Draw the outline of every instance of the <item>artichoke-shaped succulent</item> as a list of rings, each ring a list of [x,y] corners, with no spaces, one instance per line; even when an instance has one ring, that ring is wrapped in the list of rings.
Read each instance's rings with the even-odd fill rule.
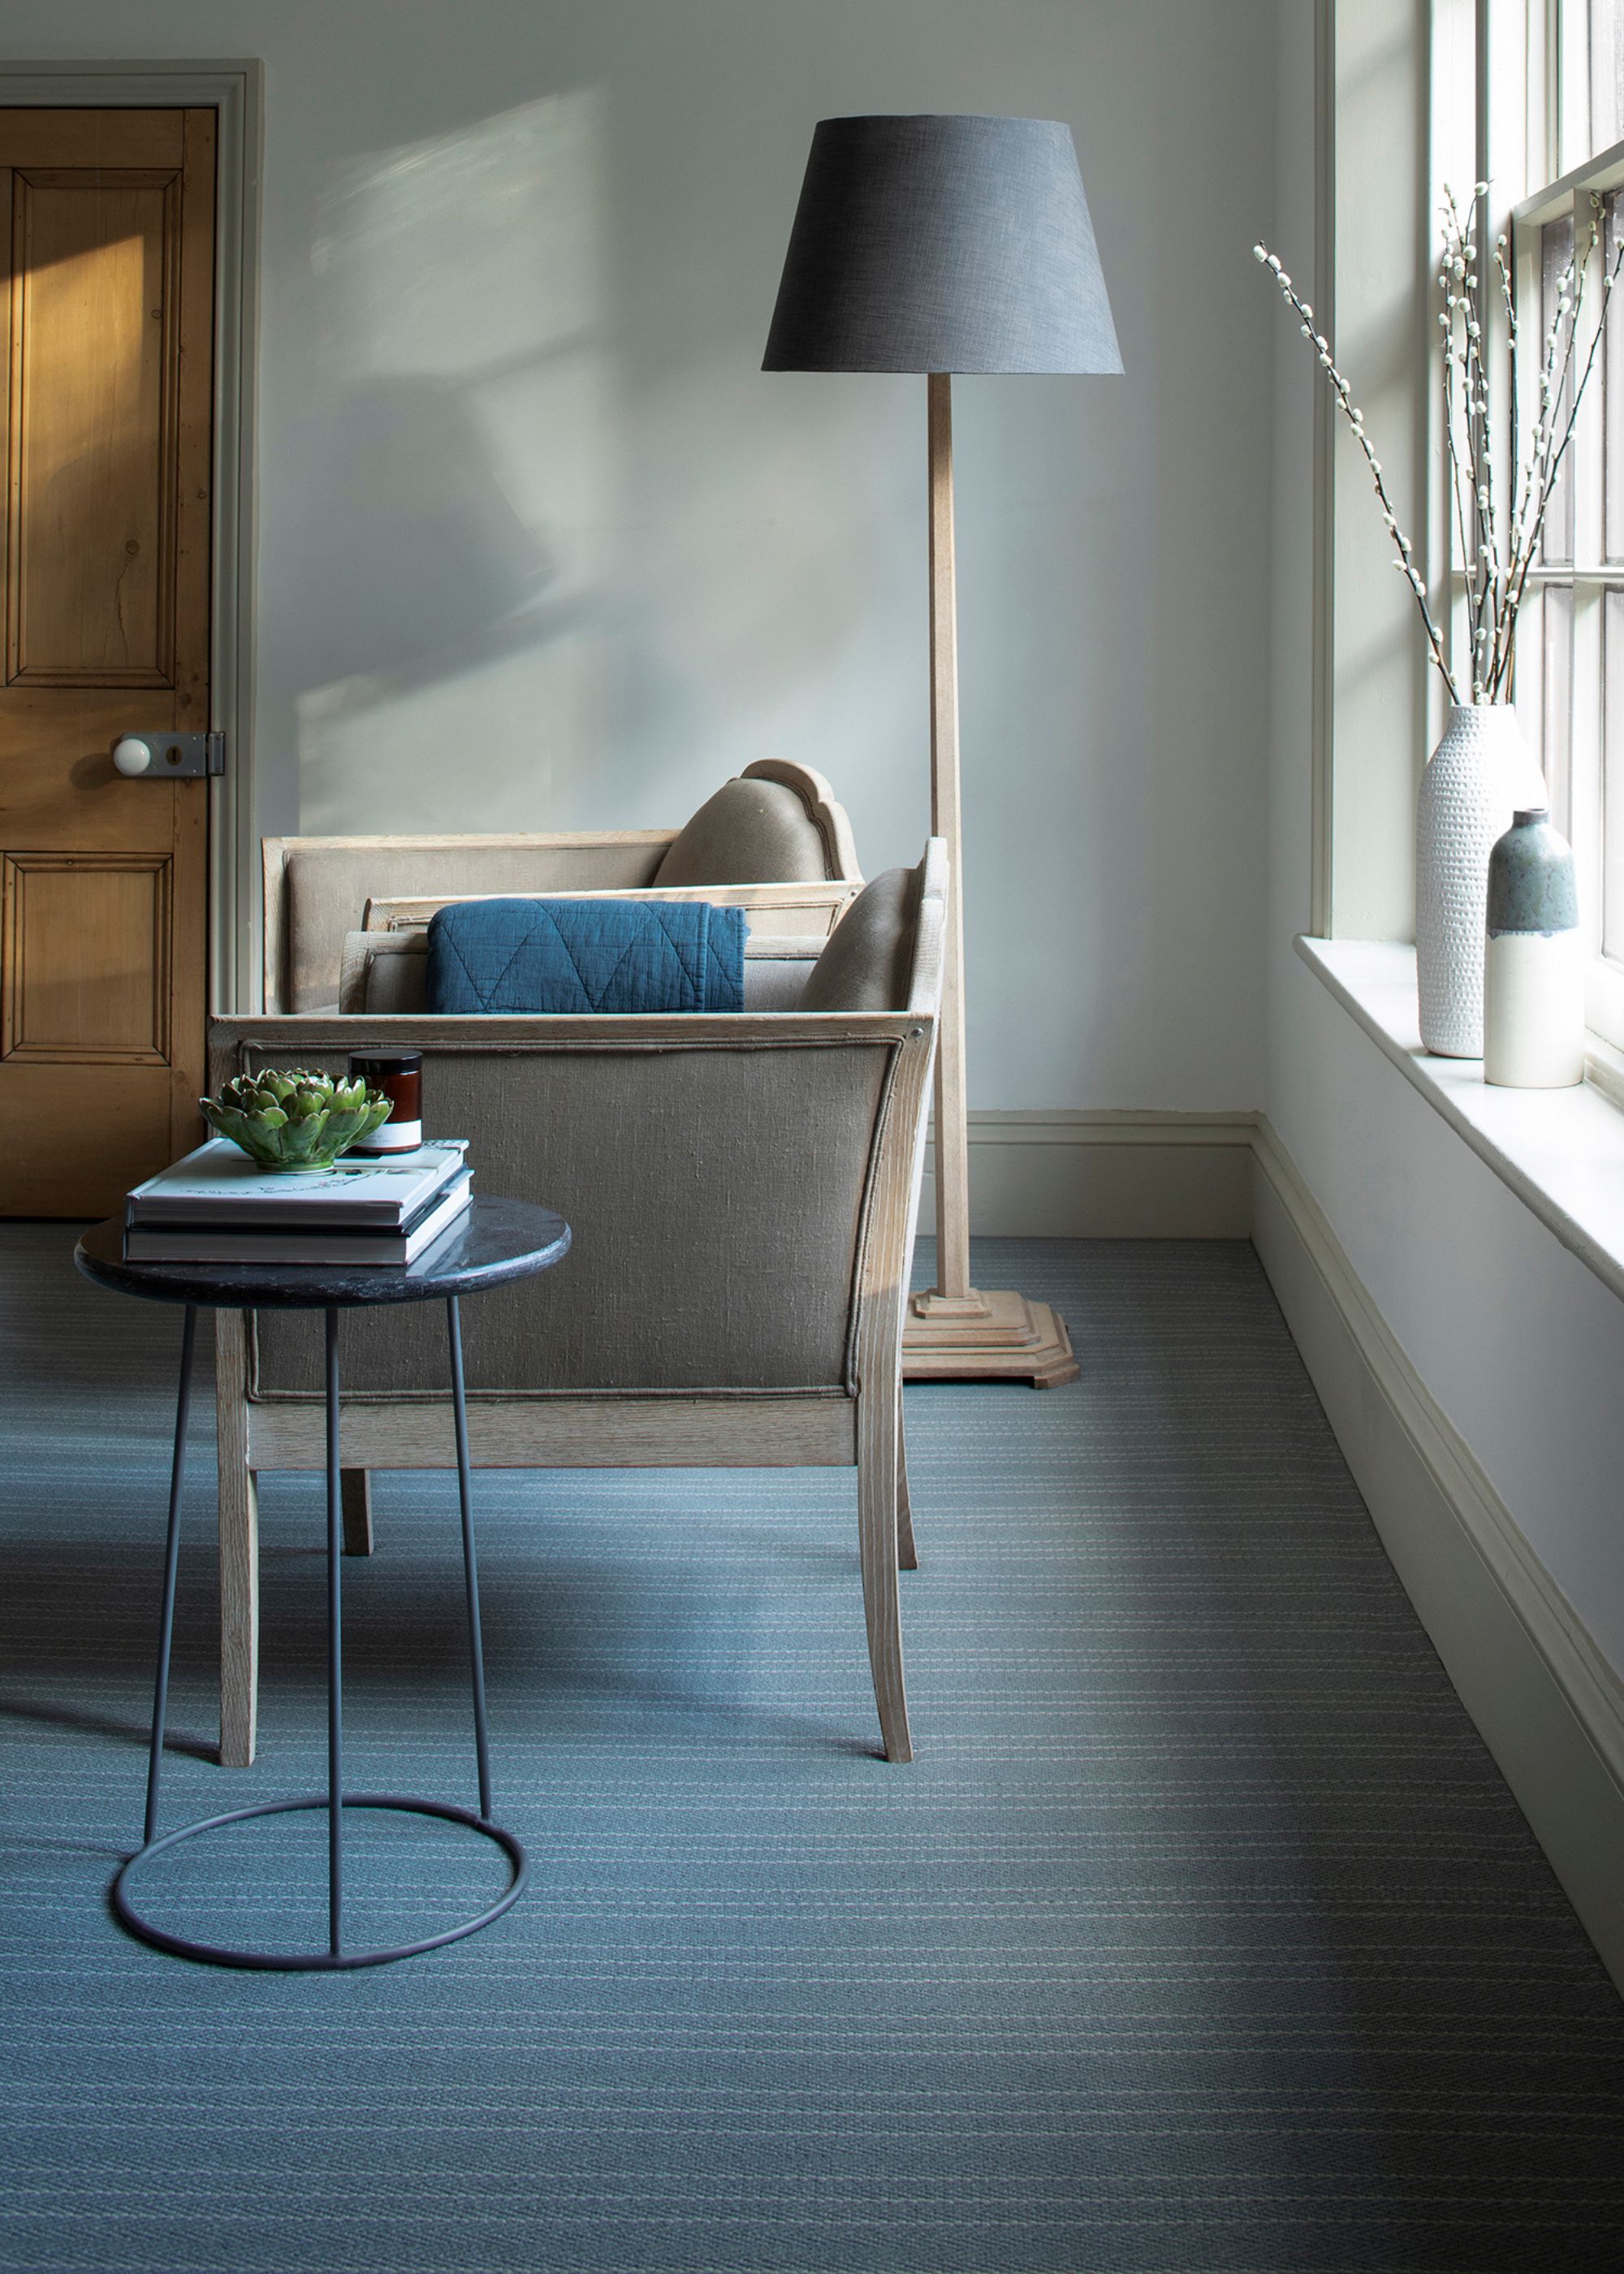
[[[325,1169],[389,1117],[393,1104],[386,1094],[360,1080],[344,1081],[305,1069],[271,1070],[224,1083],[219,1097],[199,1099],[199,1107],[212,1129],[234,1142],[267,1171],[309,1171]]]

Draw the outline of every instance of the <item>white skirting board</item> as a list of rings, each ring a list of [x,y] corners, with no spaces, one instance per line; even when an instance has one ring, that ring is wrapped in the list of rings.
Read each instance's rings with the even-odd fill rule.
[[[1624,1686],[1523,1537],[1511,1514],[1392,1336],[1293,1163],[1266,1121],[1259,1123],[1252,1145],[1252,1239],[1381,1540],[1445,1667],[1615,1982],[1624,1991]]]
[[[1192,1113],[1147,1111],[972,1111],[968,1118],[972,1231],[983,1236],[1081,1237],[1247,1238],[1251,1228],[1250,1156],[1257,1116],[1252,1111]],[[928,1235],[933,1228],[933,1163],[928,1152],[920,1229]]]

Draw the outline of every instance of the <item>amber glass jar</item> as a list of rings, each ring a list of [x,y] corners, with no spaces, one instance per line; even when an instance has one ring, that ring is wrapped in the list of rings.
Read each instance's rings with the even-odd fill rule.
[[[350,1078],[360,1078],[391,1098],[393,1111],[387,1121],[351,1150],[357,1155],[393,1153],[416,1148],[423,1143],[422,1107],[422,1054],[418,1051],[376,1051],[354,1052],[348,1062]]]

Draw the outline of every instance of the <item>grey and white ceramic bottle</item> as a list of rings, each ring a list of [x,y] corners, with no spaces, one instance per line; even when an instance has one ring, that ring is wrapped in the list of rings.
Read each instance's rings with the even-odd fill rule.
[[[1565,838],[1552,825],[1547,808],[1517,809],[1511,826],[1492,846],[1488,862],[1484,986],[1485,1081],[1524,1089],[1574,1086],[1583,1080],[1584,1054],[1584,968],[1574,857]]]

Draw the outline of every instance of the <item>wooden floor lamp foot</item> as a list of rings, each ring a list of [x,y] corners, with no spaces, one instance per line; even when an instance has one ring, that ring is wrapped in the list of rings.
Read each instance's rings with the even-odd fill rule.
[[[985,1291],[971,1289],[964,1298],[920,1292],[910,1299],[903,1337],[904,1380],[1013,1381],[1044,1389],[1078,1379],[1079,1373],[1064,1320],[1051,1306],[1012,1291]]]

